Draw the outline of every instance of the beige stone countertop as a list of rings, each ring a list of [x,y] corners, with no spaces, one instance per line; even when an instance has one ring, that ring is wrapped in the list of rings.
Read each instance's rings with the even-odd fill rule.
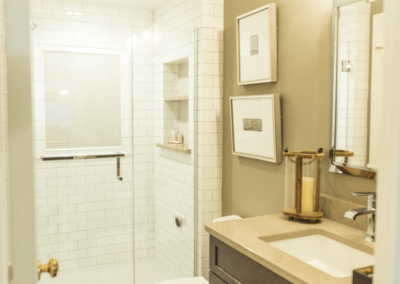
[[[289,221],[288,218],[282,215],[270,215],[238,220],[221,222],[206,225],[206,231],[218,239],[250,258],[284,278],[295,284],[352,284],[352,277],[340,278],[336,278],[266,243],[280,240],[317,234],[323,235],[344,244],[370,254],[374,254],[374,243],[364,242],[365,232],[325,219],[322,220],[316,224],[300,221]]]

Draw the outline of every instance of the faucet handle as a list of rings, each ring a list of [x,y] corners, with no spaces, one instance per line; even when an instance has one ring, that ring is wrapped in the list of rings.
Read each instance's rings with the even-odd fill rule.
[[[376,192],[353,192],[351,193],[355,196],[366,196],[370,197],[368,196],[376,197]]]
[[[375,210],[376,206],[376,192],[353,192],[352,194],[356,196],[367,196],[368,198],[368,206],[367,204],[368,209],[373,210],[371,209]]]

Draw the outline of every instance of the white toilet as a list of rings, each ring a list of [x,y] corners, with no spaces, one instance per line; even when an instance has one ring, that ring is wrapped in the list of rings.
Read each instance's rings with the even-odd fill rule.
[[[215,219],[214,221],[213,219],[213,223],[221,222],[226,221],[237,220],[242,219],[241,217],[234,215],[230,215],[232,216],[227,216]]]
[[[209,283],[205,278],[201,277],[191,277],[193,278],[189,278],[179,279],[169,280],[157,283],[155,284],[207,284]],[[229,216],[218,218],[214,220],[213,219],[213,223],[227,221],[233,220],[237,220],[242,219],[241,217],[234,215],[230,216]]]

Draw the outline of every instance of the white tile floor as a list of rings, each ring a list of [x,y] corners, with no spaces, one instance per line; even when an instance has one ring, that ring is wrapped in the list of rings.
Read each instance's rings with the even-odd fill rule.
[[[54,278],[53,279],[46,275],[43,275],[40,283],[45,284],[153,284],[165,280],[174,279],[173,274],[168,271],[165,266],[155,260],[147,260],[136,263],[136,283],[133,282],[133,269],[132,265],[128,265],[112,267],[99,270],[94,270],[72,275],[65,275]]]

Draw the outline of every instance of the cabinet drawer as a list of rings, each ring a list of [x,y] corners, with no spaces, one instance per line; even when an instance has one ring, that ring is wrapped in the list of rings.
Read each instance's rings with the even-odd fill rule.
[[[244,255],[212,236],[210,236],[210,270],[223,281],[228,284],[292,284],[290,282],[251,259]],[[209,284],[219,284],[219,282],[212,282]]]
[[[222,280],[212,272],[210,270],[210,284],[228,284]]]

